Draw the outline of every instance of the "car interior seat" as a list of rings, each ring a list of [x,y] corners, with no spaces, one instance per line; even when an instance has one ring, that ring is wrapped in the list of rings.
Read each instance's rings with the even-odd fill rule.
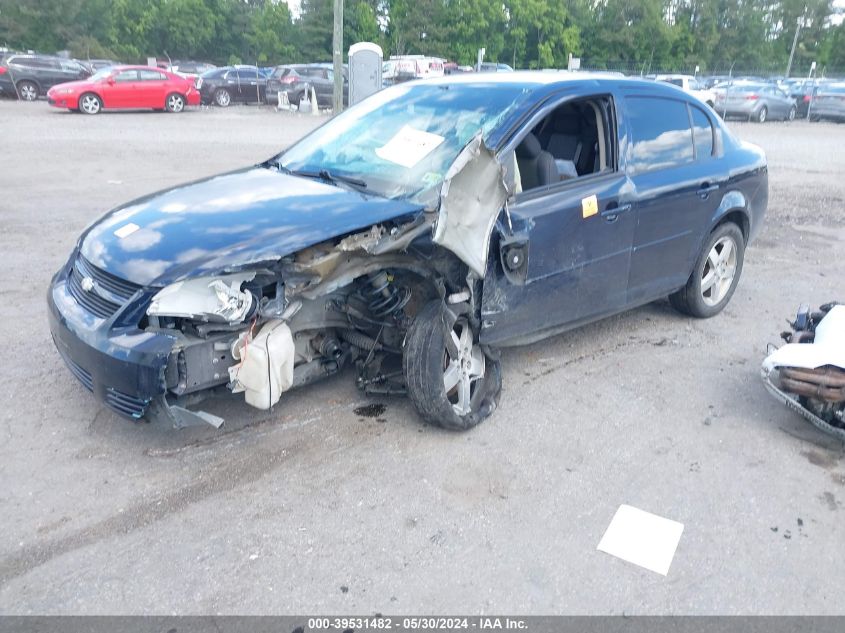
[[[544,186],[560,181],[560,176],[552,154],[543,150],[538,139],[533,133],[529,133],[516,148],[515,152],[518,164],[523,190]]]

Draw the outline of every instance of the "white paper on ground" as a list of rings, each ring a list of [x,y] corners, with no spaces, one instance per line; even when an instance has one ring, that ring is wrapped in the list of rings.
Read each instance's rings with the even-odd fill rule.
[[[682,523],[661,517],[628,505],[624,504],[620,506],[600,542],[597,549],[665,576],[668,572],[684,528]]]
[[[407,168],[411,168],[418,163],[444,141],[444,137],[404,125],[384,146],[376,148],[375,152],[380,158],[400,165]]]

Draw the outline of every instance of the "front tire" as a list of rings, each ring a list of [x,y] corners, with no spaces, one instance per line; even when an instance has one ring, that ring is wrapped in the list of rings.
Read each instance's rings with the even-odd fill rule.
[[[166,99],[165,106],[167,111],[173,113],[179,113],[183,111],[185,106],[185,100],[183,96],[177,93],[173,93],[168,95]]]
[[[86,93],[79,97],[78,110],[85,114],[94,115],[99,113],[102,109],[102,101],[98,96],[92,93]]]
[[[231,95],[228,90],[222,88],[217,90],[214,94],[214,100],[217,105],[221,107],[228,107],[231,102]]]
[[[742,232],[738,226],[730,221],[716,227],[698,258],[692,273],[685,287],[669,296],[671,305],[681,313],[698,318],[709,318],[721,312],[730,300],[735,290],[741,275],[744,259],[745,242]]]
[[[462,431],[472,428],[491,415],[498,405],[501,389],[501,374],[500,361],[490,356],[478,343],[477,336],[465,315],[456,315],[438,299],[426,305],[418,314],[408,330],[403,348],[403,368],[408,395],[420,416],[427,422],[449,430]]]
[[[17,91],[20,99],[26,101],[35,101],[38,97],[38,86],[32,81],[25,80],[19,82],[17,85]]]

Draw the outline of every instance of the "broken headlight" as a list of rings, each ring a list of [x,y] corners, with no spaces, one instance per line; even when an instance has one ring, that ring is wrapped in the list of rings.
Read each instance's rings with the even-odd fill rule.
[[[255,273],[240,273],[228,275],[200,278],[177,282],[165,287],[154,296],[147,311],[147,315],[154,316],[179,317],[208,322],[223,322],[231,324],[242,322],[253,313],[257,300],[250,291],[241,289],[244,283],[255,278]]]

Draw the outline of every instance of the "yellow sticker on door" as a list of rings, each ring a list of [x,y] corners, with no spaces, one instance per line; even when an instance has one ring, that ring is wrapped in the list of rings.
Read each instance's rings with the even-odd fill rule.
[[[596,195],[592,195],[582,199],[582,217],[585,218],[598,214],[598,204]]]

